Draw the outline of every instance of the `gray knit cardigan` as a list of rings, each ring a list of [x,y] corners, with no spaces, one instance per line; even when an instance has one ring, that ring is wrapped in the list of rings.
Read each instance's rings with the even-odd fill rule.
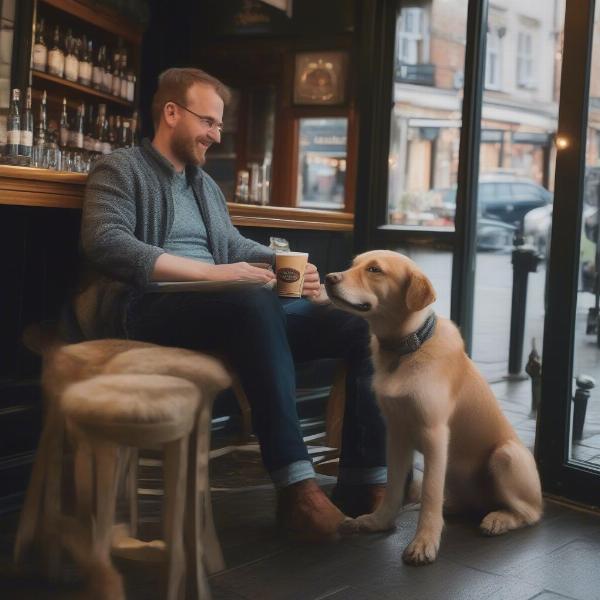
[[[93,314],[98,318],[112,320],[116,317],[120,320],[125,292],[142,289],[150,282],[154,266],[172,226],[174,215],[173,199],[171,192],[172,165],[146,139],[139,147],[118,150],[96,161],[87,181],[84,200],[81,230],[81,245],[84,262],[98,276],[92,277],[93,295],[87,290],[85,314]],[[194,192],[207,230],[209,248],[217,264],[247,261],[273,263],[274,252],[267,247],[242,236],[232,224],[224,197],[214,180],[199,167],[187,166],[186,174]],[[102,323],[94,323],[88,336],[99,336],[98,327],[103,330]]]
[[[118,150],[96,162],[87,181],[82,219],[81,242],[84,256],[89,263],[108,276],[138,286],[146,286],[150,281],[154,266],[172,226],[174,213],[171,183],[174,171],[166,159],[147,140],[143,140],[142,146]],[[272,250],[241,235],[231,222],[224,197],[214,180],[199,167],[188,166],[185,172],[197,199],[206,226],[210,249],[216,264],[250,261],[271,263],[274,258]]]

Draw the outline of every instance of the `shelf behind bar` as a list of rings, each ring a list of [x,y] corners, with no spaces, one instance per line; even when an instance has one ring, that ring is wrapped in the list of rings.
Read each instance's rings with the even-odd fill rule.
[[[84,189],[87,178],[85,174],[52,171],[44,169],[6,165],[0,165],[0,205],[80,209],[82,205]],[[228,208],[234,225],[241,226],[287,229],[333,231],[353,231],[354,214],[350,213],[274,206],[262,206],[228,203]]]
[[[100,28],[122,37],[125,40],[134,44],[140,44],[142,39],[142,31],[140,27],[136,26],[122,16],[112,12],[104,7],[96,5],[92,7],[90,3],[79,0],[40,0],[44,3],[69,13],[80,19]]]
[[[90,87],[73,82],[67,80],[45,72],[31,69],[32,79],[47,82],[52,91],[56,90],[58,86],[70,89],[91,98],[111,104],[122,106],[132,110],[134,109],[134,104],[128,101],[112,95],[101,92]],[[61,97],[68,94],[64,91],[58,93]]]

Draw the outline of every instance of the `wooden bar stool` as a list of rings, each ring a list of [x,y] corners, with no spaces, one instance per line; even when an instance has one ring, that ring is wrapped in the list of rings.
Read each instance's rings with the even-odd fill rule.
[[[187,481],[189,436],[195,426],[199,404],[202,400],[198,388],[189,382],[177,377],[162,375],[117,374],[113,375],[101,375],[69,386],[63,395],[61,403],[68,431],[72,435],[75,446],[75,481],[78,519],[84,530],[90,516],[94,515],[89,556],[76,558],[110,567],[110,555],[114,524],[120,449],[127,448],[147,449],[162,448],[164,453],[165,507],[163,520],[164,540],[145,543],[132,537],[120,537],[118,544],[128,558],[149,562],[164,562],[167,566],[167,581],[165,599],[170,600],[181,600],[185,598],[185,556],[183,536]],[[202,583],[201,598],[208,598],[210,594],[203,571],[196,579]],[[95,486],[90,475],[93,471],[95,467]],[[83,543],[71,547],[85,547]]]

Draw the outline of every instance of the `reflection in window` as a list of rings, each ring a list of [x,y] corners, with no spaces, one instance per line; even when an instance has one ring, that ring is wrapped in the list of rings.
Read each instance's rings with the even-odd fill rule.
[[[487,33],[486,52],[485,81],[485,87],[489,89],[499,90],[501,86],[501,35],[503,30],[498,28],[493,28]]]
[[[347,118],[310,119],[300,119],[299,136],[298,189],[298,206],[307,208],[324,209],[344,209],[347,141]]]
[[[526,31],[522,31],[518,33],[517,57],[517,85],[524,88],[532,89],[536,87],[534,71],[533,38],[532,32]]]

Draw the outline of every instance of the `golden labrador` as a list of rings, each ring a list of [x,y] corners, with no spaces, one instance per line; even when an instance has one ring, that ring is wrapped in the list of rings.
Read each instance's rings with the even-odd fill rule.
[[[371,251],[358,256],[348,271],[326,275],[327,295],[336,306],[365,318],[370,325],[374,370],[373,386],[387,426],[388,483],[383,502],[373,513],[346,520],[341,527],[344,533],[381,531],[391,529],[403,502],[404,484],[416,449],[424,455],[424,472],[421,496],[421,508],[415,537],[403,553],[404,562],[420,566],[434,561],[438,552],[443,524],[443,509],[478,511],[486,515],[479,525],[484,534],[495,535],[538,522],[542,512],[541,486],[533,456],[520,441],[499,406],[489,386],[465,352],[462,338],[456,326],[448,319],[436,317],[430,307],[436,298],[431,282],[412,260],[393,251]]]

